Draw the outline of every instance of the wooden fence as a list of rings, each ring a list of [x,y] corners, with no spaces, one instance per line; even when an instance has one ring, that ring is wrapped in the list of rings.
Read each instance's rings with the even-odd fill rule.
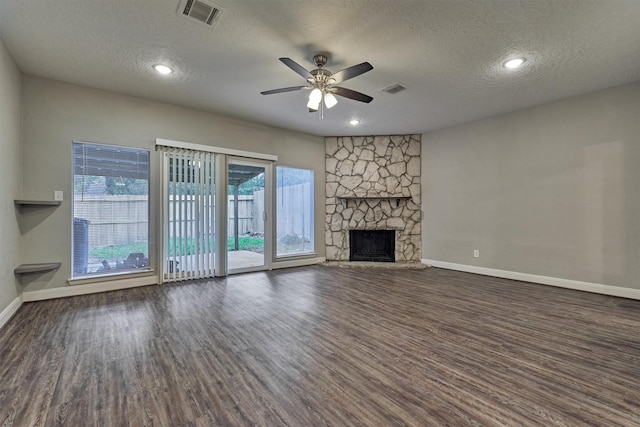
[[[149,206],[146,196],[107,195],[85,196],[74,200],[74,217],[89,221],[88,231],[89,247],[94,248],[148,240],[148,222]],[[301,237],[310,235],[312,228],[312,218],[301,214],[307,211],[310,198],[310,184],[301,184],[278,188],[275,201],[277,205],[277,237],[294,234]],[[238,229],[239,235],[251,233],[264,233],[264,225],[262,214],[265,210],[264,190],[260,190],[251,195],[238,195]],[[228,224],[229,236],[234,236],[235,209],[233,196],[229,196],[228,209],[229,220]],[[187,218],[187,228],[191,229],[188,225],[194,221],[190,219],[194,206],[187,205],[180,215]],[[170,227],[173,223],[173,201],[169,200],[169,215]]]
[[[148,240],[148,217],[149,213],[148,200],[146,196],[133,196],[121,195],[107,196],[103,195],[89,196],[74,199],[74,218],[88,220],[88,239],[90,248],[103,247]]]
[[[313,225],[311,191],[311,185],[308,183],[277,188],[275,201],[276,205],[276,227],[277,239],[287,236],[296,236],[299,238],[309,239],[313,231]]]

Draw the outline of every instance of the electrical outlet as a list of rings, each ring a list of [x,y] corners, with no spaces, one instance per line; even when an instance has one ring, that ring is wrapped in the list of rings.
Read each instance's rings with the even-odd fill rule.
[[[59,190],[55,190],[54,193],[54,200],[57,201],[63,201],[63,191]]]
[[[479,250],[474,250],[473,252],[473,256],[476,258],[479,258]]]

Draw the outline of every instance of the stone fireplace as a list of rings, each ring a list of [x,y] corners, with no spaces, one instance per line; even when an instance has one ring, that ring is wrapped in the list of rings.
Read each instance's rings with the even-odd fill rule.
[[[420,160],[421,148],[420,135],[402,135],[398,136],[353,137],[329,137],[325,139],[326,153],[326,208],[325,237],[327,261],[348,261],[351,255],[350,230],[392,230],[395,236],[393,260],[397,262],[421,262],[421,171]],[[377,248],[359,248],[360,252],[377,251]]]

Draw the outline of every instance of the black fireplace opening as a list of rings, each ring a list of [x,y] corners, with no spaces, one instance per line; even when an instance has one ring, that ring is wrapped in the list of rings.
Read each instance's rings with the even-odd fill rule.
[[[350,230],[349,234],[350,242],[350,261],[395,262],[395,230]]]

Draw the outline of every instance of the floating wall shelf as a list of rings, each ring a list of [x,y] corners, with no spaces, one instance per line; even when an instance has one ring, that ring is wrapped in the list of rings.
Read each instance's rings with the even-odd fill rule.
[[[39,200],[14,200],[14,204],[18,206],[35,206],[33,207],[42,206],[57,206],[61,205],[61,201]]]
[[[43,272],[57,269],[61,266],[61,262],[55,262],[51,263],[42,263],[24,264],[20,265],[14,269],[14,274],[23,274],[28,273]]]

